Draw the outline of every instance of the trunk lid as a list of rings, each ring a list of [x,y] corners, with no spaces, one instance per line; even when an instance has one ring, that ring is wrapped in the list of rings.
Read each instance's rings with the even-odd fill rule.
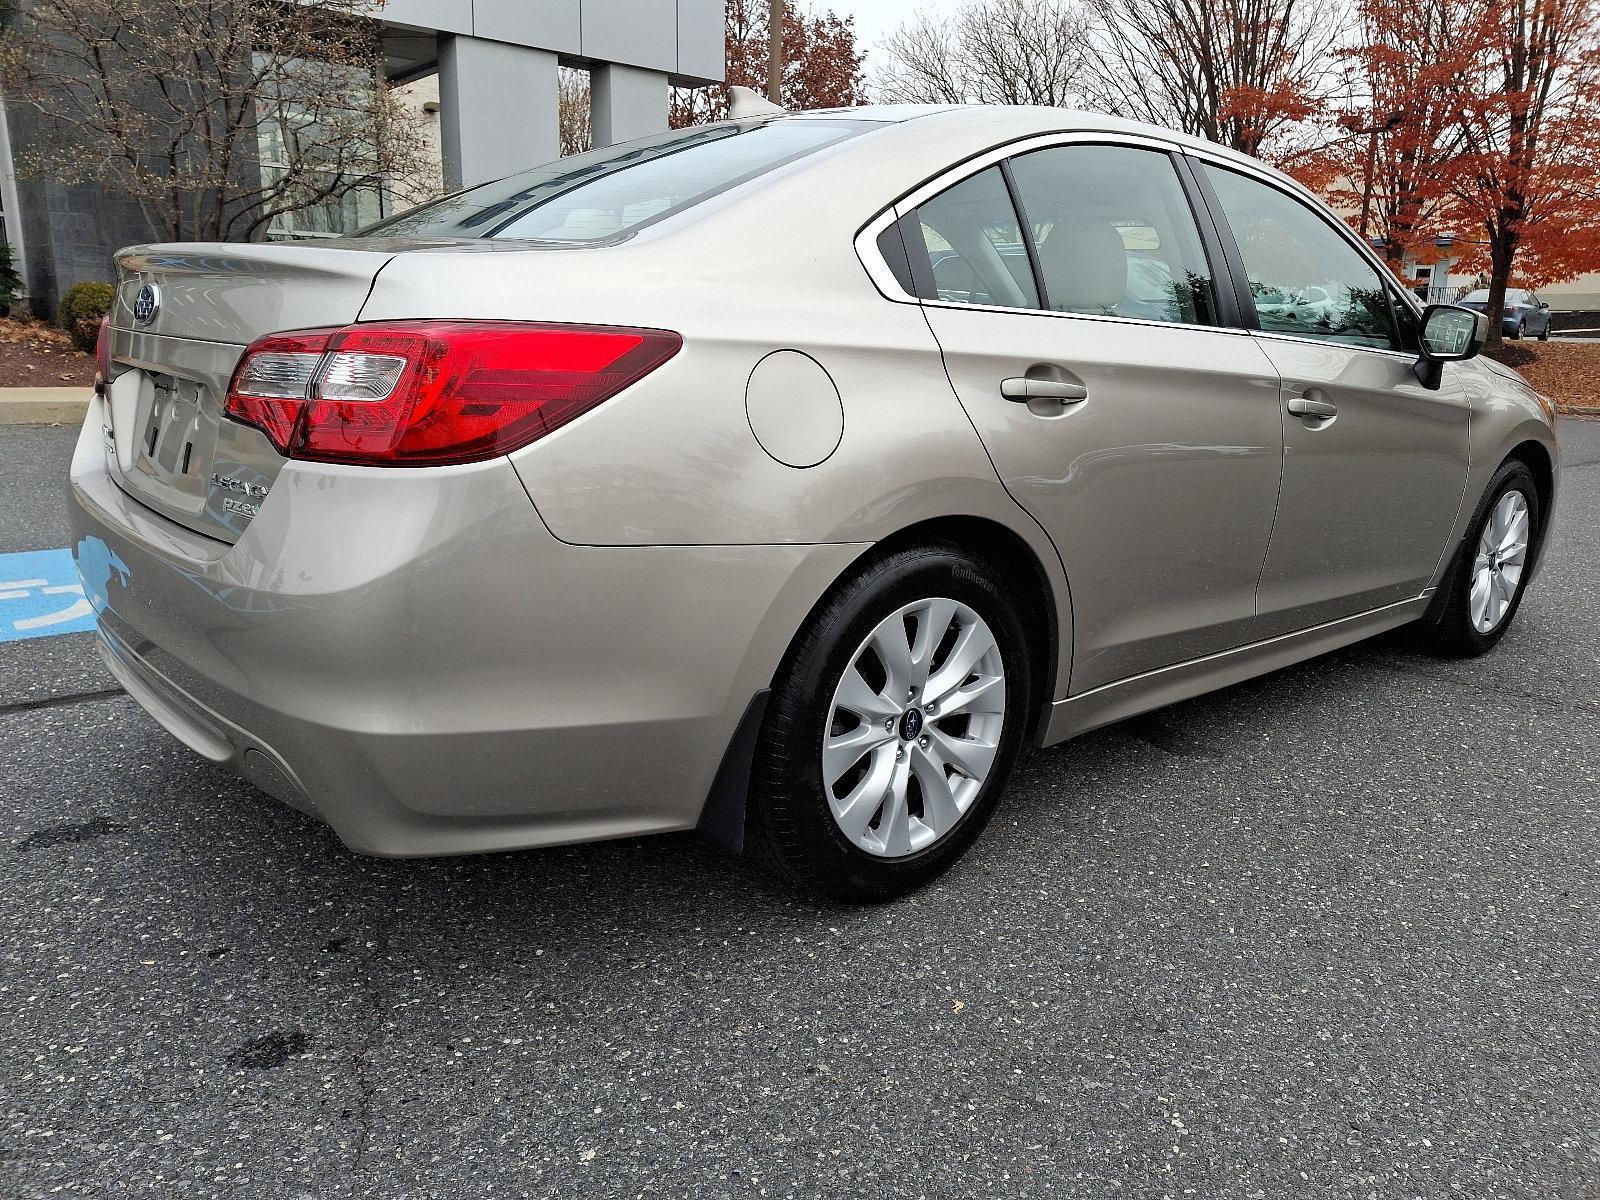
[[[263,334],[293,329],[346,324],[357,319],[380,269],[394,254],[417,244],[383,241],[329,245],[183,244],[135,247],[118,254],[118,291],[111,313],[113,376],[108,392],[107,458],[110,472],[122,488],[153,509],[195,531],[231,543],[241,536],[286,461],[261,432],[224,417],[227,386],[244,347]]]

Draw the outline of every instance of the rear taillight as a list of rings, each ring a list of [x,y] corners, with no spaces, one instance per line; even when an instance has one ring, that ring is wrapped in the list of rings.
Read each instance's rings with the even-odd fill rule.
[[[100,321],[96,341],[96,370],[95,393],[103,396],[110,384],[111,370],[111,320],[108,314]]]
[[[377,465],[434,465],[475,461],[510,452],[535,440],[609,398],[671,358],[681,346],[679,335],[667,331],[613,327],[497,322],[409,321],[362,324],[336,329],[298,331],[265,337],[248,347],[234,373],[227,400],[227,414],[263,430],[279,450],[295,458]]]

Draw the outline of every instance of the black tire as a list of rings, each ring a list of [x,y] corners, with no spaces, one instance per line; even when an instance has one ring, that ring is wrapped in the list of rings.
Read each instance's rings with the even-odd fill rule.
[[[766,709],[753,765],[749,817],[749,844],[783,879],[820,897],[847,902],[883,902],[908,893],[938,875],[964,853],[985,826],[1018,759],[1032,718],[1032,684],[1026,633],[1014,606],[997,584],[995,571],[954,544],[929,544],[894,551],[864,563],[836,586],[799,634],[779,670]],[[972,608],[993,631],[1005,673],[1005,709],[997,752],[980,789],[958,821],[933,844],[900,858],[872,855],[849,840],[834,819],[823,779],[821,752],[835,689],[859,647],[883,620],[903,606],[936,596],[956,600]]]
[[[1543,515],[1537,486],[1529,467],[1515,458],[1503,464],[1491,480],[1441,584],[1441,595],[1430,612],[1416,627],[1424,649],[1442,657],[1473,657],[1487,653],[1500,641],[1518,613],[1539,544]],[[1528,507],[1530,545],[1509,607],[1498,625],[1486,633],[1478,631],[1470,615],[1471,576],[1479,540],[1495,506],[1512,489],[1521,492]]]
[[[1539,342],[1548,342],[1551,333],[1550,322],[1548,318],[1538,337]]]

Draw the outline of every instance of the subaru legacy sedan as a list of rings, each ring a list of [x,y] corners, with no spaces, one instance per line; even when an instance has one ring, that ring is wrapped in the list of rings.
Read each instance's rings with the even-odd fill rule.
[[[326,823],[355,851],[396,857],[492,851],[692,829],[761,855],[802,888],[846,900],[887,899],[927,881],[973,845],[1023,752],[1406,625],[1440,654],[1481,655],[1505,635],[1540,557],[1558,485],[1551,405],[1513,373],[1480,357],[1485,318],[1459,307],[1420,308],[1353,233],[1300,186],[1253,160],[1158,128],[1049,108],[867,108],[733,118],[578,156],[446,197],[342,240],[308,245],[152,245],[124,250],[94,399],[70,469],[76,552],[109,668],[157,721],[196,752]]]

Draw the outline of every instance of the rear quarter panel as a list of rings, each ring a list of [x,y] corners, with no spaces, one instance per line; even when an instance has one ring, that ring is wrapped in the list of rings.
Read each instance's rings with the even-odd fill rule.
[[[565,321],[667,328],[683,335],[681,352],[641,382],[552,434],[513,454],[511,459],[546,525],[562,541],[583,545],[873,543],[923,521],[949,516],[985,517],[1015,532],[1032,548],[1055,592],[1062,687],[1070,657],[1070,609],[1065,573],[1049,538],[1004,489],[945,374],[939,349],[919,308],[886,300],[871,283],[852,246],[858,230],[898,195],[951,162],[952,142],[909,123],[857,139],[870,153],[835,154],[804,170],[789,169],[767,187],[731,194],[615,246],[514,252],[507,246],[418,252],[394,258],[379,276],[361,318],[439,317]],[[783,349],[801,351],[825,369],[838,392],[843,419],[837,446],[823,461],[807,467],[786,466],[762,449],[746,409],[746,387],[762,358]],[[977,123],[965,135],[974,154],[995,140]]]

